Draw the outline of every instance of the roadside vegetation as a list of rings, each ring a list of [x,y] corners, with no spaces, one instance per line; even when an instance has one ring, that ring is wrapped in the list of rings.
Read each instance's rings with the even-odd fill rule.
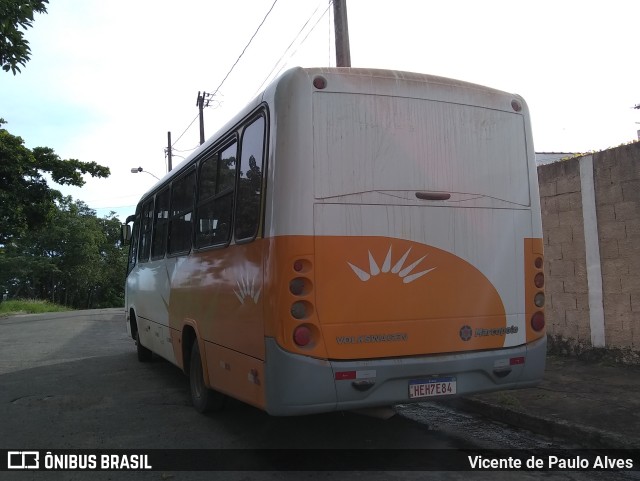
[[[52,312],[61,312],[70,310],[69,308],[43,300],[31,299],[26,300],[11,300],[0,302],[0,316],[15,314],[34,314]]]
[[[0,303],[0,314],[8,312],[48,312],[59,309],[55,304],[62,304],[69,308],[94,308],[122,306],[124,302],[123,282],[127,253],[120,241],[120,221],[113,213],[100,219],[84,202],[63,195],[54,186],[84,186],[86,173],[95,178],[107,178],[110,174],[109,168],[90,161],[63,159],[50,147],[27,147],[23,139],[10,133],[5,127],[6,121],[0,117],[0,296],[7,296],[10,302]],[[31,51],[24,34],[32,25],[36,14],[47,14],[48,0],[0,0],[0,67],[4,73],[18,74],[30,59]],[[41,301],[16,301],[19,299],[37,299]]]
[[[83,174],[105,179],[109,174],[109,169],[94,162],[84,162],[74,159],[61,159],[52,149],[44,147],[27,148],[23,139],[10,133],[4,126],[6,122],[0,117],[0,296],[6,295],[9,299],[39,299],[77,309],[101,308],[121,306],[124,302],[123,282],[126,265],[127,250],[120,241],[120,222],[113,212],[102,218],[98,218],[95,211],[79,200],[75,200],[48,185],[48,177],[59,185],[84,186]]]
[[[27,227],[0,247],[0,294],[8,293],[8,299],[39,299],[77,309],[106,308],[124,305],[124,276],[126,265],[127,249],[120,244],[120,222],[114,215],[99,219],[93,210],[80,201],[75,201],[68,197],[63,197],[54,202],[50,212],[41,225]]]

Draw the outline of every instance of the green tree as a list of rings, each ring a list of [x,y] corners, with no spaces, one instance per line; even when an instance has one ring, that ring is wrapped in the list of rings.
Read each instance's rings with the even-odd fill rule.
[[[28,43],[24,37],[24,33],[21,29],[25,30],[31,27],[34,20],[34,13],[47,13],[46,6],[49,0],[0,0],[0,64],[3,70],[7,72],[11,70],[14,75],[18,72],[21,72],[19,65],[25,66],[26,62],[30,60],[31,50]]]
[[[94,211],[81,201],[73,201],[71,197],[64,197],[59,200],[47,223],[18,238],[0,250],[0,285],[7,289],[12,297],[27,297],[45,299],[77,308],[107,307],[122,306],[124,301],[124,278],[127,252],[119,242],[120,222],[114,215],[98,220]]]
[[[30,228],[36,229],[45,224],[56,210],[55,201],[62,198],[60,191],[48,187],[44,174],[49,174],[54,181],[62,185],[83,186],[84,182],[82,174],[89,174],[94,177],[107,177],[110,173],[109,168],[93,162],[83,162],[76,159],[62,160],[51,148],[45,147],[27,148],[22,138],[11,134],[1,126],[7,122],[0,118],[0,245],[4,245]]]
[[[128,253],[128,246],[124,246],[121,242],[121,223],[113,211],[109,216],[97,220],[101,227],[104,236],[104,240],[100,247],[100,276],[96,288],[93,292],[92,307],[100,308],[113,307],[120,307],[124,305],[124,284]]]

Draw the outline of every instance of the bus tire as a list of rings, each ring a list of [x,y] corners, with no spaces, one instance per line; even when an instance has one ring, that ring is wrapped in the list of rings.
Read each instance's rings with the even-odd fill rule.
[[[203,413],[210,411],[216,411],[222,409],[226,400],[226,396],[214,390],[207,388],[204,381],[204,375],[200,353],[197,339],[194,339],[191,351],[189,370],[190,389],[193,406],[198,412]]]
[[[139,332],[136,332],[136,339],[137,357],[140,362],[148,362],[152,360],[152,351],[142,345],[140,339]]]

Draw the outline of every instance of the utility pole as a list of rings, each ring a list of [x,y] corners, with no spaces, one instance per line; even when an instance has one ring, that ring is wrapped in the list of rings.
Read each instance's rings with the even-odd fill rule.
[[[167,134],[168,139],[167,158],[168,159],[167,164],[167,172],[170,172],[172,169],[172,149],[171,138],[171,134],[170,130]]]
[[[334,16],[334,25],[336,49],[336,66],[339,67],[351,67],[347,13],[346,0],[333,0]]]
[[[200,144],[203,144],[205,140],[204,128],[203,109],[204,107],[208,107],[212,96],[213,95],[206,92],[199,92],[198,93],[196,106],[197,105],[199,109],[200,136]]]

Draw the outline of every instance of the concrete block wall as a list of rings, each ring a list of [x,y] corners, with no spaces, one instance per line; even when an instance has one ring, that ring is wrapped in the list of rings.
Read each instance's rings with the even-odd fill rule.
[[[590,341],[588,286],[586,271],[586,262],[580,169],[579,159],[575,158],[538,167],[544,240],[546,289],[546,306],[547,332],[551,335],[559,335],[579,341]]]
[[[640,142],[538,167],[545,249],[546,303],[547,331],[550,336],[565,339],[583,346],[625,349],[640,352]]]
[[[640,143],[628,145],[594,154],[594,174],[601,263],[602,267],[603,301],[605,316],[605,345],[631,349],[640,351]]]

